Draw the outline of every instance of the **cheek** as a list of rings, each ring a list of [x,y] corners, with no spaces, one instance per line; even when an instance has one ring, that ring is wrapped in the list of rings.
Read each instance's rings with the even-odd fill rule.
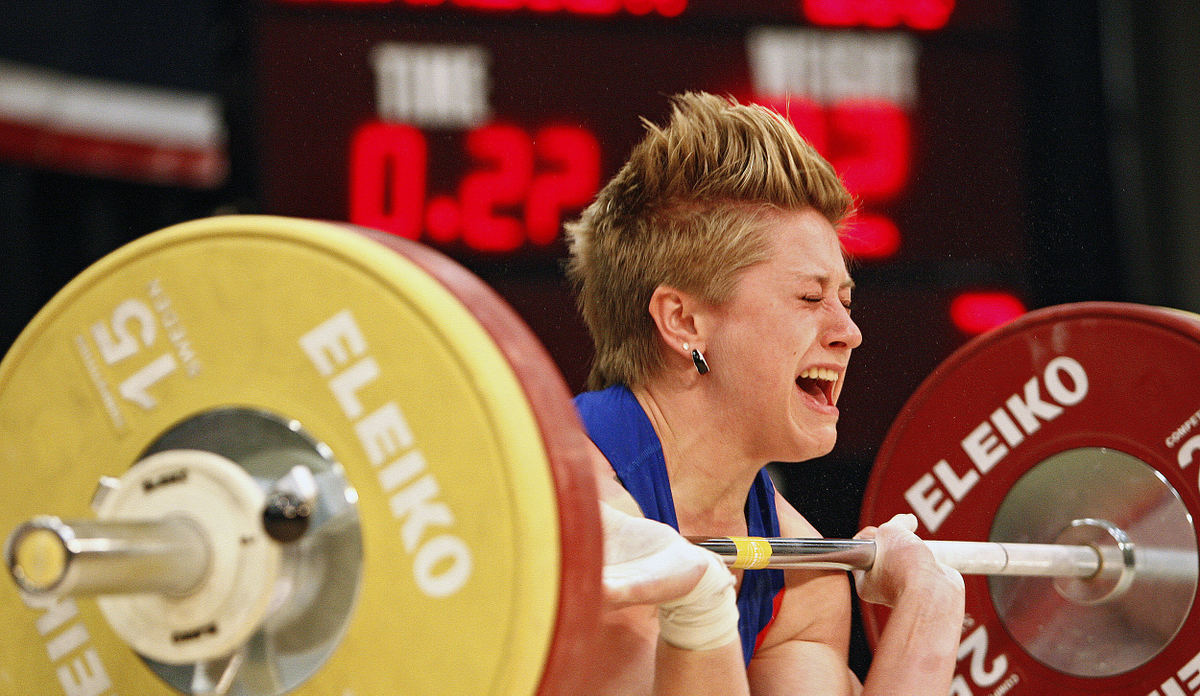
[[[795,313],[788,311],[759,311],[744,311],[742,315],[731,319],[711,343],[709,352],[714,358],[731,364],[739,373],[755,375],[759,379],[774,379],[782,377],[794,382],[794,371],[804,353],[810,349],[815,340],[815,333],[808,327],[796,321]]]

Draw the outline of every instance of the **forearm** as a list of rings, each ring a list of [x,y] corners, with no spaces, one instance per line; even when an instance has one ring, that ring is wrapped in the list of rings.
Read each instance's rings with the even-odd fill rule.
[[[656,652],[653,695],[660,696],[718,694],[748,694],[749,690],[738,629],[738,615],[733,577],[720,559],[705,551],[706,571],[691,592],[677,599],[662,603],[658,606],[659,630]]]
[[[644,675],[636,692],[663,696],[678,694],[749,694],[739,635],[734,577],[719,557],[684,540],[677,532],[664,524],[628,514],[602,501],[601,509],[605,538],[604,590],[608,609],[615,612],[638,605],[653,606],[657,619],[657,640],[651,635],[653,654],[641,653],[649,659],[640,664]]]
[[[688,650],[677,648],[660,639],[657,647],[653,696],[748,696],[749,692],[740,642],[735,640],[715,649],[705,650]]]
[[[902,596],[894,606],[873,657],[870,670],[862,692],[864,696],[892,696],[942,694],[948,693],[956,662],[964,609],[964,599],[961,591],[948,584],[939,584]]]

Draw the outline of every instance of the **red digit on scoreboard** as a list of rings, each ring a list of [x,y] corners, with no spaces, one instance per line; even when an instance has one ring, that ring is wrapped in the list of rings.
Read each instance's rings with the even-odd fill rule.
[[[776,110],[787,118],[801,135],[819,152],[823,154],[829,154],[829,147],[828,120],[825,107],[812,100],[800,97],[789,97],[783,100],[770,99],[757,101]]]
[[[528,10],[545,13],[562,11],[578,15],[603,16],[613,15],[623,11],[636,15],[645,15],[653,12],[665,17],[676,17],[687,8],[687,0],[452,0],[451,4],[465,8],[492,11],[507,11]],[[447,0],[402,0],[405,4],[417,6],[435,6],[444,4]],[[386,2],[389,0],[338,0],[343,2],[368,3]]]
[[[907,184],[910,169],[912,132],[910,116],[900,107],[884,100],[848,100],[825,106],[808,99],[789,97],[785,99],[762,99],[756,100],[781,112],[813,146],[826,157],[844,179],[849,189],[863,200],[869,202],[886,202],[901,193]]]
[[[913,29],[930,31],[943,28],[947,23],[955,5],[954,0],[801,0],[801,6],[805,17],[811,22],[818,25],[837,27],[862,26],[877,28],[893,28],[903,25]]]
[[[891,257],[899,251],[901,244],[901,233],[896,224],[888,216],[861,210],[845,224],[840,236],[843,246],[851,256],[859,259],[876,260]]]
[[[564,0],[563,4],[568,11],[578,14],[584,14],[607,15],[617,13],[621,8],[621,4],[620,0]]]
[[[804,98],[789,97],[785,99],[757,100],[783,113],[810,143],[826,157],[843,178],[848,188],[865,206],[890,201],[902,192],[908,181],[911,159],[911,124],[908,114],[896,104],[880,100],[849,100],[826,106]],[[888,216],[862,209],[845,227],[842,238],[846,250],[855,257],[866,259],[883,259],[898,253],[901,243],[901,233]]]
[[[524,202],[533,174],[533,158],[532,145],[528,133],[514,126],[493,124],[469,131],[466,137],[466,150],[478,166],[461,181],[459,193],[463,241],[473,249],[486,252],[511,252],[522,246],[525,237],[521,222],[505,212]]]
[[[592,199],[599,187],[601,160],[600,146],[593,134],[585,129],[563,126],[550,126],[539,131],[535,145],[538,159],[549,168],[535,176],[531,184],[525,207],[525,218],[528,235],[531,242],[538,245],[548,245],[558,238],[564,211],[582,208]]]
[[[407,125],[374,121],[366,123],[355,132],[351,140],[349,176],[349,221],[382,230],[413,240],[420,238],[426,184],[427,148],[424,136],[417,128]]]
[[[829,151],[830,163],[842,174],[847,186],[865,201],[885,202],[893,198],[903,191],[908,180],[911,148],[911,127],[908,113],[894,104],[880,100],[849,100],[833,105],[828,111],[830,136]]]

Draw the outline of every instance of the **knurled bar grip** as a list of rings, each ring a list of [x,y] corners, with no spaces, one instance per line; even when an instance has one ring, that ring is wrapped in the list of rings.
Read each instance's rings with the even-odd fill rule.
[[[189,593],[203,580],[208,568],[210,553],[203,534],[196,525],[180,516],[148,521],[78,520],[66,521],[50,516],[41,516],[24,523],[11,534],[6,545],[5,558],[10,573],[22,590],[34,595],[92,595],[154,593],[179,596]]]

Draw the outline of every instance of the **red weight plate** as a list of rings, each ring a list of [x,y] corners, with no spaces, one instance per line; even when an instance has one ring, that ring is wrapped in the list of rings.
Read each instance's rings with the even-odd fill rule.
[[[926,380],[902,410],[882,446],[864,498],[861,524],[878,525],[898,513],[915,513],[920,521],[919,534],[928,539],[1056,542],[1054,538],[993,539],[996,516],[1014,517],[1010,492],[1023,489],[1021,505],[1055,512],[1073,499],[1105,500],[1107,514],[1122,506],[1134,518],[1141,503],[1133,477],[1112,474],[1117,466],[1100,457],[1096,476],[1074,475],[1051,484],[1036,481],[1063,459],[1094,450],[1150,470],[1153,487],[1169,491],[1196,547],[1193,521],[1200,512],[1200,468],[1193,459],[1200,448],[1200,398],[1193,386],[1200,384],[1200,317],[1171,310],[1116,303],[1083,303],[1041,309],[971,342],[955,353]],[[1088,651],[1088,627],[1081,618],[1066,627],[1047,620],[1040,635],[1028,635],[1028,621],[1055,592],[1016,594],[1017,607],[998,605],[984,576],[967,576],[967,615],[952,694],[1023,694],[1183,696],[1200,693],[1200,615],[1194,603],[1194,583],[1174,619],[1180,630],[1132,667],[1097,668],[1098,676],[1083,676],[1045,657],[1039,642],[1064,642]],[[884,608],[862,605],[869,639],[877,642],[888,614]],[[1029,481],[1044,497],[1030,506]],[[1194,552],[1185,558],[1189,574],[1196,568]],[[1014,615],[1026,623],[1013,631]],[[1136,640],[1136,628],[1129,629],[1131,643]]]

